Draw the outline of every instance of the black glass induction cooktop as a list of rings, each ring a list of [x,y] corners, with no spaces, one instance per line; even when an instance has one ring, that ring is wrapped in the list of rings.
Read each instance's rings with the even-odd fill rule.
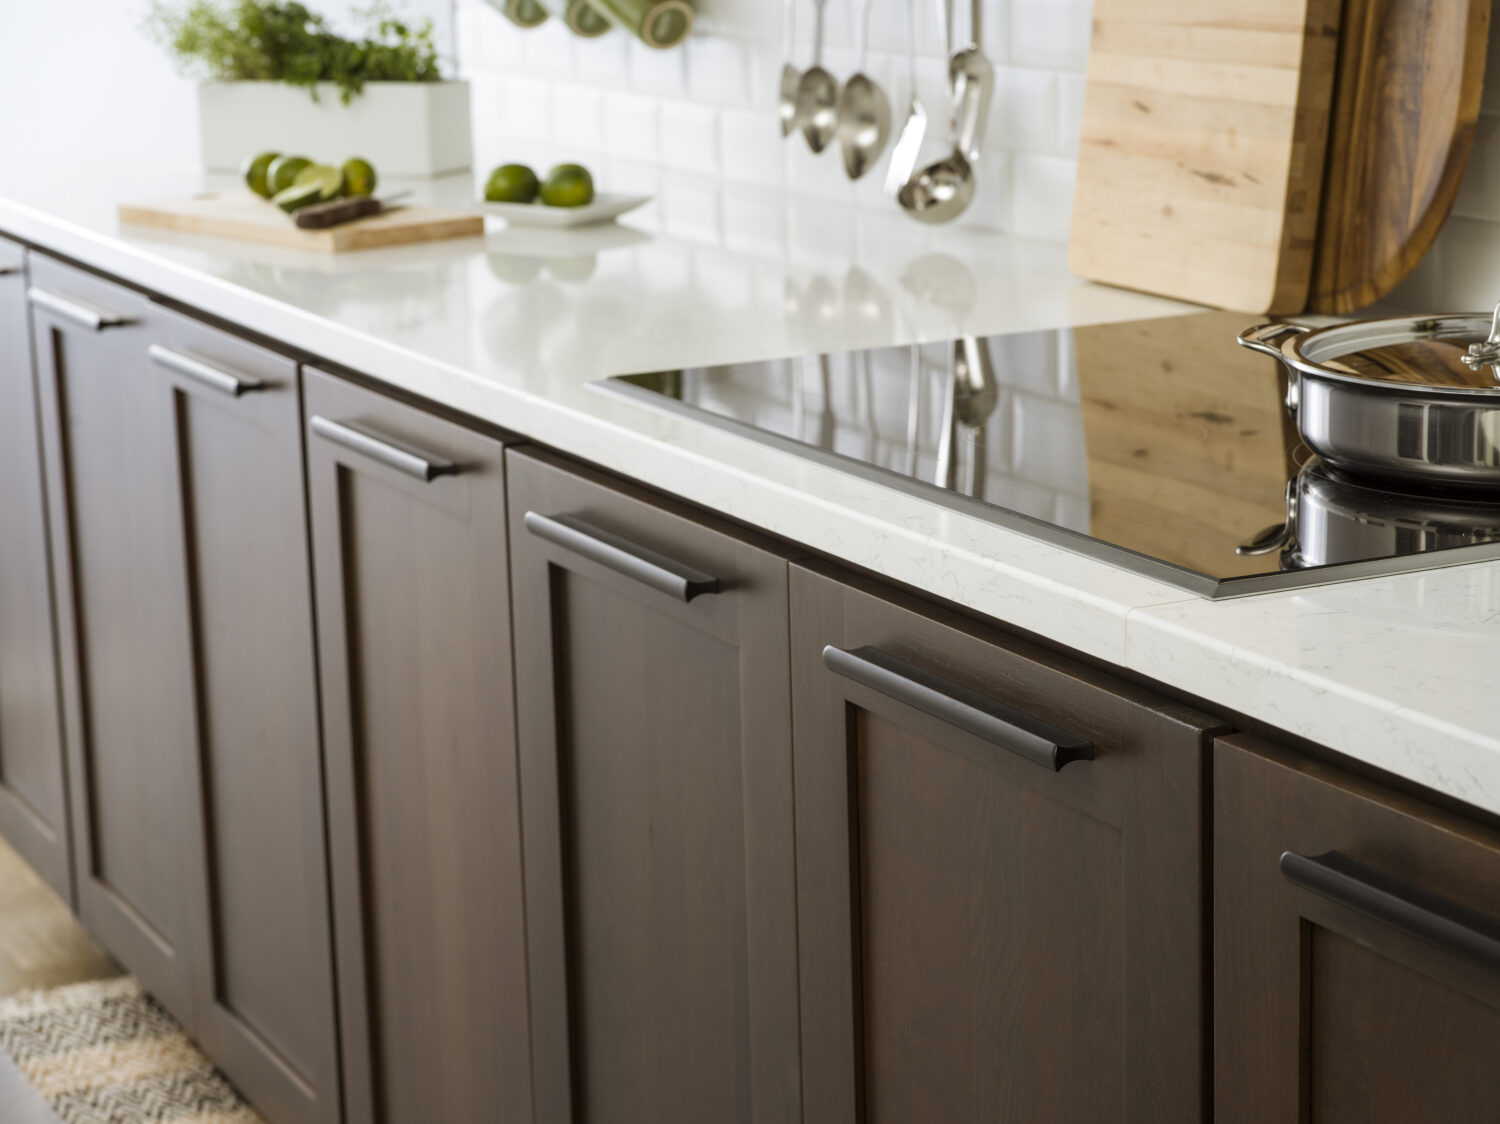
[[[1236,346],[1235,336],[1255,320],[1240,313],[1205,312],[1170,318],[619,377],[599,384],[657,407],[719,425],[1209,597],[1224,597],[1500,556],[1500,499],[1410,494],[1339,473],[1310,455],[1284,407],[1285,375],[1277,362]]]

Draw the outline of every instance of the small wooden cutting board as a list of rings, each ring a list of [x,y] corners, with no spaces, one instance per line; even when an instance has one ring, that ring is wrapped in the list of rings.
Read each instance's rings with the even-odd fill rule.
[[[420,206],[402,207],[326,230],[303,230],[295,226],[293,218],[265,200],[243,190],[207,192],[186,198],[146,204],[121,204],[117,210],[120,223],[205,235],[230,238],[320,252],[341,252],[482,235],[484,231],[483,215]]]

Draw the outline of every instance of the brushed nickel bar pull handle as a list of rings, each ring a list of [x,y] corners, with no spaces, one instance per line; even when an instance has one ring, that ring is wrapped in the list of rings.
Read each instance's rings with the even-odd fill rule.
[[[1285,877],[1295,885],[1394,928],[1411,937],[1492,970],[1500,970],[1500,921],[1364,864],[1335,850],[1312,857],[1288,851],[1282,854],[1278,866]]]
[[[315,414],[310,420],[310,428],[318,436],[424,482],[429,482],[437,477],[460,474],[458,466],[442,458],[428,454],[390,438],[378,435],[354,423],[338,422]]]
[[[148,349],[148,355],[153,362],[165,369],[192,379],[208,387],[233,397],[265,389],[265,384],[260,380],[250,377],[242,377],[190,355],[175,351],[153,343]]]
[[[546,516],[529,510],[522,521],[530,533],[685,603],[701,595],[718,593],[721,587],[718,579],[568,515]]]
[[[33,286],[27,289],[28,300],[33,304],[88,330],[96,331],[132,323],[134,319],[127,315],[114,313],[78,299],[64,296]]]
[[[1075,761],[1094,759],[1094,748],[1091,742],[960,685],[869,646],[847,651],[831,645],[823,649],[823,662],[830,671],[949,724],[1054,772]]]

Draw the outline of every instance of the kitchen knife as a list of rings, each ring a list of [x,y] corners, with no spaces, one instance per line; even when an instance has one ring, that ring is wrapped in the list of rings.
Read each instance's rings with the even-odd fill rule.
[[[407,191],[379,198],[372,196],[357,196],[308,206],[296,212],[295,223],[298,228],[315,230],[326,229],[362,218],[380,214],[392,208],[391,204],[409,196],[412,192]]]

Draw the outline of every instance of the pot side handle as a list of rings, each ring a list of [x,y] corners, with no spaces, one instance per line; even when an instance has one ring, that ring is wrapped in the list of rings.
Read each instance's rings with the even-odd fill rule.
[[[1237,343],[1241,346],[1281,360],[1283,356],[1280,343],[1294,334],[1305,334],[1313,329],[1301,325],[1279,322],[1274,322],[1251,327],[1238,334]]]
[[[1298,370],[1285,360],[1281,344],[1291,336],[1309,333],[1312,329],[1302,325],[1279,322],[1274,322],[1251,327],[1238,334],[1237,343],[1241,346],[1271,357],[1282,363],[1287,373],[1285,405],[1290,415],[1296,417],[1300,404],[1300,380]]]

